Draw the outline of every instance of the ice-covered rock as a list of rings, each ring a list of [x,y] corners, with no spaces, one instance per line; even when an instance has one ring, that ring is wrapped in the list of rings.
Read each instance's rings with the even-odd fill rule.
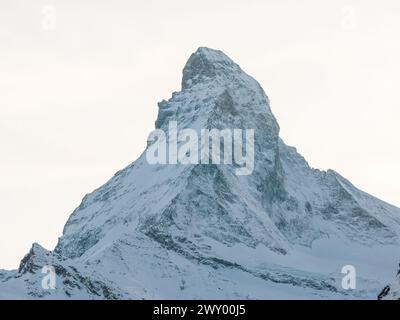
[[[378,300],[400,300],[400,264],[399,262],[398,270],[395,277],[395,280],[393,281],[389,284],[385,286],[379,294],[378,296]]]
[[[388,268],[397,258],[400,230],[400,210],[359,190],[332,169],[326,172],[311,168],[303,157],[293,148],[286,145],[279,137],[279,126],[271,111],[268,98],[259,84],[221,51],[200,47],[189,59],[184,68],[181,91],[173,93],[169,100],[160,102],[156,128],[167,131],[170,121],[177,121],[178,129],[191,128],[195,130],[236,128],[254,130],[254,169],[250,175],[236,175],[236,165],[196,164],[149,165],[144,152],[134,163],[117,173],[105,184],[85,197],[70,217],[54,251],[49,252],[35,245],[29,254],[24,258],[18,271],[0,273],[0,297],[67,298],[211,298],[374,298],[385,282]],[[55,291],[42,292],[38,287],[41,267],[46,264],[58,266],[57,276],[61,278],[63,285]],[[358,289],[350,291],[341,288],[341,266],[352,263],[358,270]]]

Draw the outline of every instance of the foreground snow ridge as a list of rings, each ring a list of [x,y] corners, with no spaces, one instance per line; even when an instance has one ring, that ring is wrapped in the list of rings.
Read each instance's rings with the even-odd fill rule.
[[[254,129],[254,169],[250,175],[235,175],[235,165],[198,164],[180,165],[149,164],[144,153],[133,163],[119,172],[105,184],[85,197],[70,217],[55,249],[49,252],[36,243],[23,259],[18,270],[0,272],[0,299],[276,299],[376,299],[386,284],[390,283],[399,257],[400,210],[357,189],[347,180],[332,170],[326,172],[310,168],[304,158],[280,139],[278,124],[271,111],[268,98],[259,84],[221,51],[202,47],[192,54],[184,67],[181,91],[173,93],[169,101],[160,101],[156,128],[167,132],[170,121],[176,121],[179,129],[221,129],[227,128]],[[345,290],[342,286],[341,268],[351,264],[357,272],[356,289]],[[55,289],[43,288],[43,269],[49,265],[55,273]]]

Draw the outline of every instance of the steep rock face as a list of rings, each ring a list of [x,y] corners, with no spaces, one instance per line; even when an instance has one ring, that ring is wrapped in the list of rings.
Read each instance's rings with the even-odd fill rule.
[[[204,48],[200,48],[188,61],[184,69],[182,92],[174,93],[171,100],[160,102],[156,128],[168,132],[169,121],[177,121],[178,129],[193,128],[200,133],[200,129],[250,128],[255,130],[255,169],[249,177],[239,177],[234,174],[234,166],[200,165],[163,165],[156,167],[147,165],[144,154],[133,166],[126,169],[114,178],[96,194],[97,198],[91,206],[83,202],[82,209],[78,209],[67,224],[64,233],[56,250],[68,256],[79,254],[96,243],[104,229],[98,222],[108,224],[111,220],[103,220],[110,210],[110,219],[122,219],[119,206],[124,202],[118,200],[118,209],[113,201],[109,201],[108,195],[115,195],[115,202],[121,196],[127,199],[141,198],[144,193],[154,200],[160,192],[157,187],[163,188],[171,183],[175,190],[163,197],[163,206],[142,210],[138,205],[127,204],[126,226],[143,232],[151,236],[163,233],[184,236],[187,230],[193,236],[193,225],[200,233],[228,243],[242,242],[254,246],[260,242],[272,247],[283,250],[284,242],[279,232],[269,220],[268,215],[264,213],[270,209],[273,201],[284,197],[284,192],[278,142],[279,127],[269,108],[268,99],[264,92],[257,82],[245,73],[231,60],[221,52]],[[109,209],[102,208],[94,228],[89,229],[85,218],[93,219],[99,203],[98,199],[106,199],[111,205]],[[141,182],[149,178],[142,173],[147,166],[146,175],[152,175],[158,183],[139,188]],[[242,197],[243,191],[235,187],[241,184],[248,189],[249,200]],[[129,188],[121,179],[137,180],[136,186]],[[78,223],[80,229],[77,236],[75,229]],[[83,246],[83,250],[76,250],[76,246]],[[110,228],[114,227],[117,223],[110,223]],[[76,240],[70,241],[71,236]]]
[[[280,155],[283,165],[285,189],[288,195],[285,201],[278,203],[275,211],[278,217],[276,222],[292,242],[311,246],[312,241],[320,237],[342,237],[369,246],[380,243],[385,244],[397,244],[398,240],[400,220],[399,209],[383,202],[357,189],[348,181],[333,170],[328,170],[327,172],[311,169],[302,156],[293,148],[287,146],[281,141]],[[293,211],[297,214],[289,214]]]
[[[310,168],[304,158],[294,148],[286,146],[279,136],[279,126],[271,111],[268,98],[259,84],[222,52],[200,47],[189,59],[183,70],[182,91],[173,93],[169,100],[160,102],[156,128],[168,132],[171,121],[176,122],[179,129],[191,128],[200,134],[202,129],[254,129],[254,168],[250,175],[236,175],[238,166],[233,164],[161,164],[151,165],[147,162],[145,153],[131,165],[120,171],[104,185],[85,197],[69,219],[54,252],[33,249],[23,260],[19,271],[0,272],[0,288],[11,291],[18,286],[21,296],[52,298],[64,297],[87,298],[324,298],[374,298],[382,286],[386,269],[396,255],[400,232],[400,210],[357,189],[348,181],[332,170],[325,172]],[[40,270],[43,264],[57,265],[63,271],[60,276],[66,283],[54,292],[38,293],[21,284],[22,279],[38,281],[41,277]],[[353,292],[344,291],[340,285],[340,267],[349,263],[356,265],[361,273],[359,289]],[[384,256],[375,261],[376,257],[383,252]],[[148,148],[155,142],[149,140]]]
[[[124,293],[113,283],[103,277],[87,266],[82,266],[75,262],[71,261],[67,258],[46,250],[38,244],[34,244],[29,252],[22,260],[18,270],[10,272],[0,279],[3,283],[3,287],[0,293],[0,299],[60,299],[72,297],[82,299],[120,299],[124,298]],[[54,284],[56,288],[52,288],[46,278],[51,272],[55,273]]]

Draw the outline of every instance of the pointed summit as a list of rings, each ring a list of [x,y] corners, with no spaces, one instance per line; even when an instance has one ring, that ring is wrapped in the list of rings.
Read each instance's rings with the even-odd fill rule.
[[[204,47],[200,47],[190,56],[183,70],[182,91],[174,92],[169,100],[164,100],[159,103],[159,112],[155,125],[157,129],[166,129],[169,121],[178,121],[178,128],[239,128],[244,129],[251,128],[257,130],[256,145],[260,140],[269,141],[277,148],[279,129],[277,122],[270,109],[268,97],[258,82],[244,71],[231,59],[221,51]]]
[[[254,169],[250,175],[236,175],[237,163],[154,164],[147,161],[146,152],[132,164],[117,173],[105,184],[86,196],[70,217],[54,251],[47,251],[36,244],[22,262],[19,270],[0,272],[0,298],[145,299],[229,299],[368,298],[375,298],[397,259],[400,240],[400,210],[361,191],[334,171],[326,172],[310,168],[304,158],[279,138],[279,127],[270,109],[268,99],[258,82],[220,51],[200,47],[189,59],[183,71],[182,91],[173,93],[170,99],[160,102],[156,127],[169,135],[170,122],[174,122],[178,130],[190,129],[191,134],[207,129],[228,130],[254,130],[254,148],[245,148],[254,154]],[[357,275],[362,281],[361,289],[346,291],[340,286],[343,275],[340,266],[352,256],[350,263],[357,266]],[[57,274],[57,290],[42,290],[42,269],[45,265],[54,267]],[[221,135],[220,145],[229,146],[231,141]],[[390,285],[389,297],[395,288]]]
[[[242,71],[239,66],[220,50],[216,50],[205,47],[200,47],[189,58],[183,70],[182,89],[188,88],[202,81],[206,81],[218,77],[225,77],[230,74],[240,72]]]

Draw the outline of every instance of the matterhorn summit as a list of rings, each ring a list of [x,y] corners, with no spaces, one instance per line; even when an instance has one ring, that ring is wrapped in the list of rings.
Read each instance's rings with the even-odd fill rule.
[[[400,210],[358,189],[333,169],[326,172],[311,168],[295,148],[287,146],[279,136],[279,126],[271,110],[269,100],[259,83],[245,72],[223,52],[202,47],[191,55],[183,70],[181,91],[173,93],[171,99],[160,101],[155,131],[167,134],[161,139],[171,142],[171,127],[176,131],[176,141],[180,137],[179,132],[189,129],[197,138],[213,130],[227,133],[226,139],[235,137],[238,131],[242,139],[240,149],[230,148],[231,140],[221,140],[221,160],[218,164],[208,160],[214,156],[211,152],[183,165],[181,148],[184,142],[179,140],[173,149],[169,142],[165,148],[167,163],[149,163],[148,151],[154,149],[155,139],[149,138],[146,150],[135,162],[117,173],[102,186],[84,197],[79,207],[72,213],[54,250],[48,251],[36,243],[22,260],[18,270],[0,271],[0,299],[296,299],[376,299],[384,286],[391,281],[393,268],[399,260]],[[356,272],[355,287],[344,286],[345,267],[351,265]],[[55,277],[55,286],[43,279],[53,272]],[[247,133],[253,133],[252,144],[246,144]],[[203,148],[206,140],[199,140],[195,150]],[[240,174],[244,166],[247,174]]]

